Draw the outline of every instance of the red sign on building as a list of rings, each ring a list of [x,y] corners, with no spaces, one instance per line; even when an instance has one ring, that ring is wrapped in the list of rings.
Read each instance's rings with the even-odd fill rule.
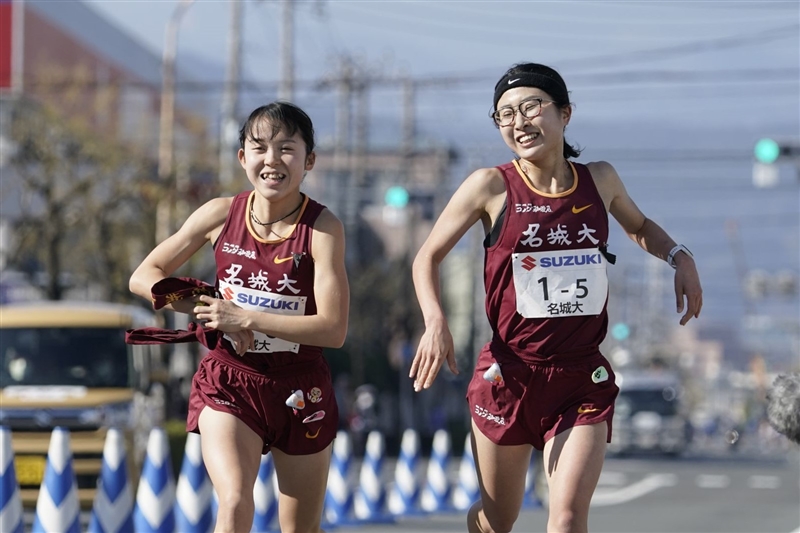
[[[15,88],[15,74],[14,70],[15,54],[19,52],[15,50],[15,45],[20,43],[19,36],[14,33],[22,29],[14,25],[15,10],[22,9],[21,3],[10,0],[0,0],[0,92],[5,92]]]

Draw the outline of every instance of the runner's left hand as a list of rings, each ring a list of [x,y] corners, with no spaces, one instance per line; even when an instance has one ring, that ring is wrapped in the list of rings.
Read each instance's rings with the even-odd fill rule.
[[[203,295],[198,297],[198,304],[193,311],[196,318],[204,322],[205,327],[219,330],[227,333],[240,331],[244,329],[242,325],[242,316],[243,310],[231,302]]]
[[[702,290],[698,274],[694,260],[684,254],[678,254],[682,256],[679,261],[676,257],[676,269],[674,282],[675,288],[677,311],[679,313],[685,312],[680,321],[680,325],[686,325],[692,317],[698,318],[703,304],[702,295]]]

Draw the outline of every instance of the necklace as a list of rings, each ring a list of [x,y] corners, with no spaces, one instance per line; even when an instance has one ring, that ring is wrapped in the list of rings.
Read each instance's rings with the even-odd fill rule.
[[[272,221],[265,222],[261,222],[254,213],[253,206],[254,201],[250,206],[250,216],[252,221],[261,226],[269,226],[285,219],[297,212],[303,204],[305,199],[303,195],[301,195],[301,201],[296,208],[295,207],[292,211],[281,217]]]

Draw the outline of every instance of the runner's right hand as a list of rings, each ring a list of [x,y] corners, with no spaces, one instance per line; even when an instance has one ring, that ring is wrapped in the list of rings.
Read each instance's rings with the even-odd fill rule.
[[[421,390],[430,388],[445,360],[447,360],[449,368],[454,375],[459,373],[455,360],[453,339],[446,322],[442,321],[428,326],[420,340],[419,345],[410,370],[409,377],[414,379],[414,388],[417,392]]]

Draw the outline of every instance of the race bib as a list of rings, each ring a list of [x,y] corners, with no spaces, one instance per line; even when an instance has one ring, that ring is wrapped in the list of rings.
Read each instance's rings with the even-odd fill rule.
[[[574,316],[599,315],[603,309],[608,295],[607,262],[597,248],[541,252],[519,253],[512,254],[513,275],[517,304],[517,313],[526,318],[552,318]]]
[[[307,297],[303,296],[286,295],[279,293],[269,292],[230,284],[220,280],[219,287],[221,295],[243,309],[262,312],[287,315],[305,315]],[[254,331],[254,343],[255,349],[250,352],[257,353],[289,352],[298,353],[300,344],[291,342],[256,331]]]

